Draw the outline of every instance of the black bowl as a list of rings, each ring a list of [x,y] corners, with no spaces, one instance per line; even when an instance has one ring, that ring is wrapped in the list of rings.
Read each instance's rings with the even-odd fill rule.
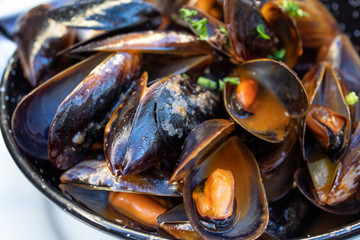
[[[27,155],[19,149],[14,140],[11,130],[11,116],[17,104],[21,99],[25,95],[32,89],[23,77],[23,73],[19,63],[18,58],[14,55],[10,60],[3,77],[0,94],[1,114],[1,130],[7,147],[16,164],[23,173],[34,186],[48,198],[63,209],[80,220],[85,222],[96,228],[114,236],[125,239],[157,239],[166,239],[161,237],[122,226],[106,217],[95,210],[86,203],[82,204],[73,200],[59,188],[59,178],[62,172],[54,168],[49,161],[39,160],[33,158]],[[326,232],[320,235],[315,235],[305,239],[342,239],[360,234],[360,221],[355,221],[351,223]],[[90,196],[92,200],[98,203],[103,200],[106,202],[106,193],[100,193],[99,190],[96,195]],[[349,219],[345,219],[345,222],[349,223]]]
[[[166,239],[161,237],[129,228],[121,225],[109,219],[89,208],[84,204],[74,201],[59,188],[59,177],[62,172],[54,168],[49,161],[38,160],[28,156],[17,147],[11,132],[11,117],[16,106],[23,96],[31,91],[31,87],[24,78],[22,70],[20,66],[18,58],[14,55],[10,60],[3,76],[0,91],[0,121],[2,134],[7,147],[10,153],[18,167],[33,185],[48,198],[60,207],[78,219],[108,234],[124,239]],[[304,238],[302,239],[342,239],[358,235],[360,235],[360,220],[336,228],[333,230],[328,230],[322,234]],[[353,8],[349,5],[341,3],[336,6],[342,8],[344,12],[352,12]],[[342,14],[338,17],[340,22],[347,22],[351,23],[352,19],[344,19],[350,15]],[[346,26],[345,31],[353,34],[356,29],[352,24]],[[359,37],[353,36],[352,41],[360,45]],[[331,7],[331,3],[336,1],[322,1]],[[335,17],[340,9],[335,7]],[[100,194],[98,198],[104,197]],[[359,11],[359,5],[356,10]]]

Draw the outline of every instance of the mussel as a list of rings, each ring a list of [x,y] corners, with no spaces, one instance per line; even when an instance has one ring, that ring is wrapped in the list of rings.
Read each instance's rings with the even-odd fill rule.
[[[270,59],[262,59],[245,62],[239,65],[235,72],[240,79],[240,85],[227,84],[224,88],[224,100],[226,109],[232,118],[245,129],[257,137],[269,142],[276,143],[281,142],[288,135],[291,118],[299,118],[305,115],[308,108],[308,98],[304,88],[295,74],[285,65]],[[238,90],[241,85],[242,79],[250,79],[255,82],[258,87],[259,91],[253,101],[252,110],[247,110],[242,103],[237,100]]]
[[[117,35],[104,39],[86,44],[78,47],[72,50],[73,53],[96,51],[105,51],[109,52],[118,51],[138,51],[148,53],[161,53],[166,54],[189,55],[209,54],[209,48],[202,42],[197,40],[193,35],[186,33],[181,33],[173,31],[147,31],[145,32],[139,32]]]
[[[251,153],[238,137],[231,135],[234,123],[227,120],[209,120],[198,125],[189,135],[184,144],[183,151],[173,174],[172,179],[184,178],[184,186],[183,195],[185,212],[193,228],[202,238],[213,239],[235,238],[240,239],[253,239],[260,236],[265,230],[268,220],[268,212],[267,203],[258,168],[255,159]]]
[[[301,9],[302,11],[307,13],[307,16],[296,17],[296,24],[300,34],[304,47],[318,49],[318,48],[327,44],[330,42],[339,34],[340,30],[338,24],[336,20],[328,10],[320,1],[316,0],[294,0],[288,1],[296,4],[298,9]],[[280,0],[269,0],[281,6],[283,6],[284,1]]]
[[[148,3],[145,1],[137,1],[115,0],[110,1],[104,0],[92,0],[90,1],[79,1],[75,3],[57,7],[49,12],[49,17],[66,26],[74,28],[82,28],[100,30],[106,30],[108,31],[144,24],[150,19],[153,21],[159,21],[160,13],[158,9],[152,4]]]
[[[352,154],[349,146],[355,147],[357,136],[352,134],[352,122],[354,118],[344,97],[348,93],[344,86],[345,82],[340,83],[334,69],[327,63],[323,63],[314,67],[303,79],[305,86],[309,93],[312,107],[304,122],[302,144],[304,158],[307,162],[308,170],[304,169],[299,170],[296,176],[297,185],[304,194],[314,203],[327,211],[339,214],[354,214],[358,212],[357,201],[353,198],[356,188],[350,180],[344,180],[351,175],[355,179],[356,174],[353,170],[357,169],[357,157]]]
[[[181,144],[189,132],[199,123],[214,116],[219,105],[219,97],[215,94],[191,83],[189,78],[183,75],[170,76],[159,80],[147,88],[147,75],[145,72],[139,80],[139,86],[135,92],[115,111],[106,127],[104,141],[104,149],[106,158],[112,171],[115,175],[124,174],[133,174],[141,172],[154,165],[154,164],[167,158],[176,152],[176,146]],[[145,133],[143,129],[148,129]]]
[[[40,5],[32,9],[21,18],[18,19],[15,25],[14,39],[17,44],[17,51],[24,73],[24,75],[31,85],[33,87],[37,86],[39,82],[52,67],[54,62],[56,53],[72,44],[75,36],[74,33],[63,25],[48,17],[48,13],[52,6],[43,4],[45,5]]]
[[[48,136],[50,125],[57,109],[60,104],[73,89],[99,64],[109,55],[107,54],[98,54],[84,60],[67,69],[50,79],[40,86],[36,88],[21,100],[13,114],[12,119],[12,131],[17,144],[24,152],[38,159],[48,159]]]
[[[161,196],[167,196],[178,197],[182,195],[181,191],[182,187],[180,183],[177,182],[169,184],[169,177],[164,172],[156,169],[150,169],[150,170],[137,175],[119,176],[115,177],[108,168],[105,160],[98,160],[94,159],[92,160],[85,160],[77,164],[63,173],[60,178],[60,181],[65,184],[71,184],[95,190],[102,190],[116,192],[125,192]]]
[[[50,160],[58,169],[66,169],[72,166],[81,159],[83,155],[97,139],[102,139],[104,128],[114,107],[115,107],[120,95],[127,92],[131,84],[133,78],[137,77],[141,56],[136,53],[123,53],[119,52],[111,55],[100,64],[73,90],[59,106],[55,114],[49,130],[48,151]]]

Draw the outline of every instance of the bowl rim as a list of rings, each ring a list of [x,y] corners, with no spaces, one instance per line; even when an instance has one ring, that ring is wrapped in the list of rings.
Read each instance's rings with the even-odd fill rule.
[[[126,227],[108,220],[73,201],[67,198],[63,195],[48,182],[44,180],[26,158],[29,157],[19,149],[14,140],[11,130],[11,117],[7,108],[7,94],[9,90],[11,75],[13,68],[13,64],[19,60],[15,52],[9,60],[5,70],[1,79],[0,94],[0,127],[5,144],[14,162],[27,179],[46,197],[66,212],[84,223],[105,233],[117,238],[124,239],[169,239],[163,237],[143,232]],[[360,220],[359,220],[352,223],[323,234],[301,238],[299,239],[306,240],[339,239],[353,237],[360,234]]]

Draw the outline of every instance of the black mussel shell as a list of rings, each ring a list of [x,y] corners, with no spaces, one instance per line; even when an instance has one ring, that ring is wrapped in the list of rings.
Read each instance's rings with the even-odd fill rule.
[[[106,128],[105,139],[105,152],[106,158],[114,174],[133,174],[141,172],[176,153],[175,148],[181,144],[189,132],[202,121],[213,117],[219,104],[219,99],[214,93],[192,85],[187,77],[179,75],[166,77],[152,84],[149,88],[145,88],[147,80],[147,75],[142,77],[143,82],[136,92],[135,92],[127,102],[133,101],[133,105],[125,102],[123,107],[116,110],[109,122]],[[143,129],[148,129],[145,133]]]
[[[113,109],[121,98],[121,94],[126,93],[129,89],[132,79],[136,77],[140,68],[141,56],[135,53],[131,54],[119,52],[111,55],[95,68],[66,98],[59,106],[50,127],[48,144],[48,151],[50,160],[54,166],[60,169],[66,169],[72,166],[79,161],[90,148],[95,141],[103,138],[103,131]]]
[[[53,65],[56,53],[72,44],[74,41],[74,34],[63,25],[56,22],[48,17],[48,12],[52,5],[39,5],[31,10],[22,17],[18,19],[15,25],[14,40],[17,44],[17,52],[26,78],[33,87],[37,86],[40,80],[49,70]]]
[[[108,168],[105,160],[86,160],[77,164],[63,173],[59,180],[63,183],[71,184],[95,190],[102,190],[116,192],[125,192],[147,194],[161,196],[171,196],[176,197],[182,195],[181,188],[181,184],[177,183],[169,184],[168,178],[165,178],[154,169],[137,175],[131,175],[115,177]]]
[[[111,30],[125,28],[131,26],[141,25],[150,19],[159,18],[160,14],[159,10],[153,5],[144,1],[113,0],[91,0],[89,1],[81,1],[63,6],[57,7],[49,12],[49,17],[69,27],[78,28],[86,28],[100,30]]]
[[[136,51],[148,53],[166,54],[189,55],[209,54],[209,48],[206,43],[198,40],[193,34],[171,31],[145,31],[112,36],[103,40],[94,41],[71,50],[74,53],[94,51],[129,51],[131,52]]]
[[[248,116],[244,112],[246,113],[236,99],[236,91],[237,85],[231,84],[226,84],[224,88],[224,96],[225,108],[233,120],[246,130],[255,136],[265,141],[273,143],[280,143],[289,133],[289,123],[288,118],[300,118],[304,116],[308,110],[309,106],[308,96],[301,82],[293,71],[284,64],[270,59],[261,59],[257,60],[247,61],[239,65],[235,72],[240,79],[245,78],[254,80],[259,85],[259,89],[263,89],[274,95],[280,102],[279,104],[283,105],[285,113],[284,112],[284,117],[278,119],[274,125],[274,126],[267,125],[268,116],[257,116],[257,119],[264,121],[264,125],[267,127],[266,130],[257,130],[256,126],[252,126],[251,124],[247,124]],[[266,106],[266,104],[259,102],[259,106]]]
[[[57,109],[60,104],[66,97],[98,64],[105,59],[108,54],[97,54],[63,71],[35,89],[23,98],[15,110],[12,117],[12,130],[14,138],[18,146],[25,152],[31,156],[41,159],[48,159],[47,144],[50,125]]]

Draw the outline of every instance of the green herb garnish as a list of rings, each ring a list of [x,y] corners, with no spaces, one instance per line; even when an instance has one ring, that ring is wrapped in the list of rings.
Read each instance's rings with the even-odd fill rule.
[[[283,48],[279,50],[274,50],[271,56],[270,54],[268,57],[269,58],[279,61],[283,60],[286,54],[286,50]]]
[[[225,83],[227,83],[227,82],[231,84],[236,85],[240,83],[240,78],[238,77],[226,77],[224,78],[219,80],[219,90],[222,91],[224,87]]]
[[[355,92],[349,92],[351,93],[347,94],[346,98],[345,98],[348,105],[352,106],[353,105],[358,102],[359,98],[356,94]]]
[[[265,28],[263,24],[258,24],[256,28],[256,30],[258,34],[259,37],[264,39],[269,40],[270,38],[270,36],[265,33]]]
[[[221,32],[227,35],[228,36],[229,35],[227,30],[225,29],[223,25],[219,25],[219,28],[220,32]]]
[[[198,40],[206,41],[209,38],[206,25],[207,25],[207,19],[205,18],[203,18],[199,20],[193,20],[189,17],[197,15],[198,12],[195,10],[191,10],[183,8],[179,10],[182,16],[183,20],[189,23],[190,25],[196,32],[199,36],[198,35]]]
[[[221,33],[225,34],[226,38],[226,44],[230,46],[230,40],[228,31],[225,29],[223,25],[219,25],[219,29]]]
[[[193,21],[189,18],[192,16],[193,16],[197,15],[198,11],[194,10],[184,9],[186,8],[182,8],[179,10],[181,14],[184,21],[188,22]]]
[[[198,40],[206,41],[209,38],[206,25],[207,23],[207,19],[205,18],[200,19],[202,20],[192,20],[191,25],[198,34]]]
[[[284,10],[291,16],[295,18],[295,19],[303,17],[310,17],[310,14],[306,12],[299,8],[298,3],[296,2],[284,0],[281,5]]]
[[[226,77],[222,79],[225,83],[228,82],[232,84],[236,85],[240,83],[240,78],[238,77]]]
[[[230,83],[236,85],[240,83],[240,78],[238,77],[226,77],[217,81],[212,80],[212,79],[201,76],[197,78],[197,84],[208,89],[222,91],[224,87],[225,83],[229,82]]]
[[[201,76],[197,78],[197,84],[201,86],[212,90],[216,90],[217,88],[217,82],[211,79]]]

